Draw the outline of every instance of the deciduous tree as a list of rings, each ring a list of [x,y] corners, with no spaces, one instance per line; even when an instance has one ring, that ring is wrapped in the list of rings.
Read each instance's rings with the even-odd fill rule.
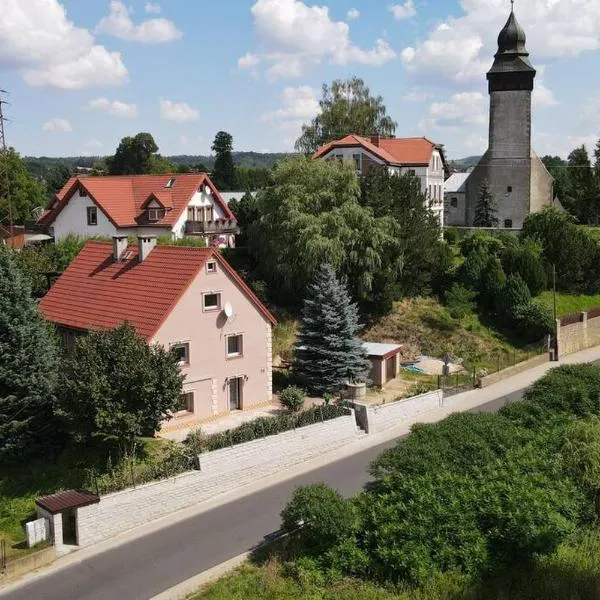
[[[124,453],[132,454],[136,436],[153,435],[159,428],[162,421],[168,419],[180,400],[183,378],[179,370],[177,356],[159,345],[148,345],[129,324],[123,324],[115,329],[91,332],[78,338],[73,353],[64,364],[58,408],[62,416],[68,420],[75,435],[84,438],[97,434],[118,439]]]
[[[129,136],[123,138],[117,148],[114,156],[107,159],[109,175],[126,175],[163,173],[175,170],[173,166],[164,158],[158,154],[158,147],[154,139],[150,133],[142,132],[133,137]]]
[[[382,96],[372,96],[370,90],[361,78],[353,77],[346,80],[334,80],[330,87],[325,83],[322,88],[322,97],[319,103],[320,107],[320,112],[311,122],[302,126],[302,134],[296,142],[295,149],[306,154],[311,154],[322,145],[330,141],[352,134],[367,136],[378,133],[382,136],[390,136],[394,134],[397,124],[388,114]]]
[[[212,179],[219,190],[231,190],[235,187],[236,181],[236,174],[232,156],[233,146],[233,137],[228,133],[220,130],[215,137],[211,148],[215,155],[215,161],[212,173]]]

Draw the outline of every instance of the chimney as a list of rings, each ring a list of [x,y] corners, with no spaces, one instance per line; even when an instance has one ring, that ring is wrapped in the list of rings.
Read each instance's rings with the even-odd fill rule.
[[[128,237],[124,235],[112,235],[113,245],[113,257],[115,262],[118,262],[121,256],[122,256],[128,245]]]
[[[370,138],[371,143],[377,147],[379,147],[380,143],[381,136],[378,134],[372,134]]]
[[[141,264],[148,256],[156,245],[157,241],[156,236],[138,236],[138,259]]]

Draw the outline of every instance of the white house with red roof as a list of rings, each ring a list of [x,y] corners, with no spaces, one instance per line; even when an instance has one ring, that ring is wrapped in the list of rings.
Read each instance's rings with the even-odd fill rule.
[[[444,205],[444,184],[447,167],[443,145],[435,143],[425,137],[411,138],[382,137],[375,134],[369,138],[356,135],[349,135],[341,139],[330,142],[316,151],[312,158],[327,160],[353,161],[358,175],[365,175],[370,169],[386,167],[393,174],[410,174],[420,178],[421,190],[427,199],[430,208],[437,216],[443,227]]]
[[[192,427],[196,423],[231,411],[244,410],[268,403],[272,398],[272,327],[277,321],[217,250],[206,248],[156,245],[156,238],[140,236],[137,245],[128,245],[127,237],[116,236],[112,242],[89,241],[40,302],[40,309],[47,320],[56,324],[66,346],[72,347],[75,336],[85,331],[116,327],[127,321],[149,343],[156,343],[176,350],[185,379],[180,409],[163,427],[163,431]]]
[[[72,176],[51,201],[42,215],[38,220],[38,224],[48,228],[57,241],[70,234],[75,234],[84,237],[123,235],[135,236],[139,235],[168,236],[177,239],[189,236],[204,237],[209,245],[221,247],[234,247],[236,235],[239,231],[235,217],[206,173],[191,174],[140,175],[128,176]]]

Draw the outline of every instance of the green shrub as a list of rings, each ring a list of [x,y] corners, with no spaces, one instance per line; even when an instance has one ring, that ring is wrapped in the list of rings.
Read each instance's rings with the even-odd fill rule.
[[[531,300],[531,295],[526,284],[519,275],[512,274],[507,278],[506,283],[498,295],[496,303],[496,309],[500,317],[504,323],[510,326],[515,324],[517,309],[528,304]]]
[[[445,296],[446,305],[451,316],[456,319],[461,319],[470,314],[475,310],[476,304],[474,301],[476,294],[474,291],[457,283],[454,283],[449,290],[446,291]]]
[[[297,487],[290,500],[281,512],[283,530],[289,532],[295,531],[300,527],[299,537],[304,550],[308,554],[318,556],[340,542],[351,536],[357,527],[357,517],[353,506],[350,501],[344,499],[339,492],[324,484],[320,483]]]
[[[527,342],[533,342],[538,341],[548,334],[552,333],[554,326],[552,312],[547,305],[540,301],[534,299],[526,304],[515,308],[515,319],[520,336]]]
[[[288,386],[279,394],[279,400],[282,405],[292,412],[297,412],[302,408],[306,395],[304,390],[296,386]]]
[[[444,228],[443,236],[445,241],[451,246],[457,245],[459,238],[459,233],[457,229],[452,227]]]

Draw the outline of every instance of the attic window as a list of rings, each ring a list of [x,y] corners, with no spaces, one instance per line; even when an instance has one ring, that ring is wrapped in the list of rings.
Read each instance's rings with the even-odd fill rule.
[[[206,271],[209,273],[215,273],[217,270],[217,266],[215,261],[208,261],[206,265]]]
[[[165,188],[172,188],[175,182],[175,178],[170,178],[165,185]]]
[[[83,187],[80,187],[79,189],[79,193],[80,197],[87,197],[88,195],[86,191]]]
[[[161,217],[161,209],[157,208],[149,208],[148,211],[148,221],[158,221]]]

